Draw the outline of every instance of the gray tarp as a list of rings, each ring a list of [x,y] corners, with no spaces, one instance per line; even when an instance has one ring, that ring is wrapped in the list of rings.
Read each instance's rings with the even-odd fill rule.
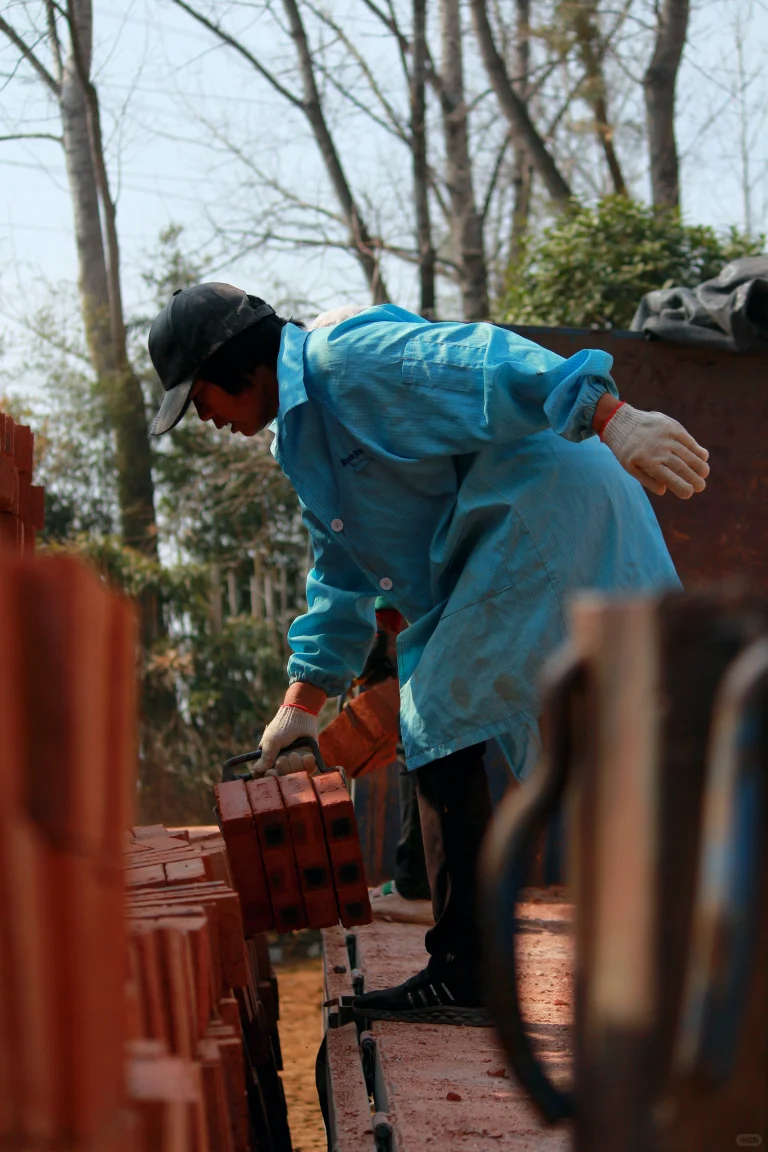
[[[739,258],[725,266],[717,277],[694,288],[677,287],[652,291],[644,296],[631,324],[631,330],[644,332],[646,336],[680,343],[715,347],[744,352],[768,352],[768,255]]]

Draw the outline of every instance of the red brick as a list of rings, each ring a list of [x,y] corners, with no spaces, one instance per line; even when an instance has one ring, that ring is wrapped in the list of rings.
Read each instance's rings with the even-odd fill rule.
[[[37,531],[41,531],[45,525],[45,512],[44,487],[32,484],[30,492],[29,519],[32,527]]]
[[[207,915],[210,904],[216,908],[217,943],[222,979],[222,992],[227,989],[244,987],[248,981],[248,971],[245,950],[240,902],[238,894],[220,883],[203,883],[194,885],[166,887],[162,892],[157,890],[140,890],[128,894],[128,907],[130,915],[137,915],[159,904],[163,906],[185,903],[204,907]]]
[[[194,973],[188,939],[173,921],[168,920],[158,929],[160,946],[163,992],[170,1010],[170,1050],[177,1055],[190,1058],[193,1054],[195,1038],[198,1032],[196,1014]]]
[[[161,852],[175,852],[181,850],[191,851],[189,844],[183,840],[170,836],[164,831],[156,835],[136,837],[133,847],[142,850]]]
[[[218,1046],[211,1040],[202,1040],[198,1046],[197,1053],[201,1068],[210,1152],[234,1152],[231,1128],[221,1060]]]
[[[56,959],[53,981],[54,1012],[49,1022],[50,1039],[59,1072],[58,1105],[62,1133],[68,1133],[74,1141],[95,1139],[121,1102],[123,1077],[121,1042],[115,1046],[115,1039],[125,1035],[125,942],[121,887],[110,873],[103,875],[97,863],[81,855],[48,847],[46,865],[48,879],[45,915],[50,947]]]
[[[306,914],[302,897],[287,813],[276,777],[266,777],[261,779],[247,782],[246,789],[256,828],[274,916],[274,926],[278,932],[290,932],[307,926]]]
[[[15,424],[11,417],[0,413],[0,455],[14,456],[15,428]]]
[[[17,551],[21,548],[22,534],[21,523],[17,515],[11,512],[4,512],[0,511],[0,552]]]
[[[155,825],[137,826],[132,829],[133,835],[136,840],[141,841],[158,837],[167,837],[167,830],[164,825],[157,824]]]
[[[127,1065],[128,1096],[139,1120],[138,1146],[144,1152],[208,1152],[200,1069],[194,1063],[174,1057],[131,1058]]]
[[[249,1152],[249,1122],[245,1081],[244,1056],[238,1019],[237,1027],[234,1029],[223,1024],[209,1026],[208,1036],[217,1046],[221,1063],[227,1100],[227,1108],[234,1152]]]
[[[167,1048],[170,1044],[171,1028],[169,1011],[163,989],[163,979],[160,954],[160,941],[155,924],[140,924],[132,923],[130,926],[131,936],[137,952],[142,1016],[144,1037],[161,1041]]]
[[[369,923],[372,919],[364,866],[355,821],[353,804],[339,772],[330,772],[312,777],[312,783],[319,801],[331,860],[341,922],[346,927]]]
[[[31,474],[19,471],[18,478],[18,504],[17,513],[24,523],[29,522],[30,516],[30,504]]]
[[[214,790],[234,884],[241,898],[245,936],[271,929],[275,925],[257,835],[244,781],[234,781],[217,785]]]
[[[18,513],[18,501],[19,493],[18,472],[12,460],[6,456],[0,456],[0,511],[7,513]]]
[[[15,424],[14,461],[21,474],[31,474],[33,469],[33,453],[34,439],[30,426]]]
[[[203,859],[197,858],[170,862],[163,865],[168,885],[189,883],[208,879]]]
[[[7,822],[0,810],[0,961],[2,1017],[0,1021],[0,1126],[0,1146],[9,1134],[42,1140],[55,1138],[60,1130],[60,1074],[55,1047],[51,1043],[51,1021],[54,1016],[54,976],[57,956],[51,947],[46,925],[44,853],[35,834],[29,826],[17,821]],[[2,775],[10,765],[0,757]]]
[[[219,1013],[224,1024],[232,1029],[236,1035],[240,1036],[240,1018],[239,1007],[237,1001],[234,997],[224,997],[219,1000],[218,1007]]]
[[[126,828],[131,826],[135,801],[138,754],[137,739],[137,683],[138,621],[135,607],[127,598],[114,595],[110,597],[108,656],[109,697],[107,722],[109,767],[106,784],[103,848],[106,854],[117,861],[121,852]]]
[[[126,883],[129,888],[139,888],[144,887],[157,888],[166,886],[166,878],[162,864],[158,864],[128,869],[126,873]]]
[[[336,898],[320,808],[314,789],[306,772],[299,772],[277,778],[285,809],[287,813],[302,894],[309,927],[317,929],[332,926],[338,922]]]

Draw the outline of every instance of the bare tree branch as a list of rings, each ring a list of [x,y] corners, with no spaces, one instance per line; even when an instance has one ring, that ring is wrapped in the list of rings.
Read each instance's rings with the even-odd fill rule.
[[[28,61],[53,94],[58,98],[60,94],[60,86],[38,58],[34,52],[4,18],[0,15],[0,30],[22,54],[24,58]]]
[[[56,8],[52,0],[46,0],[46,16],[48,28],[49,39],[56,64],[56,79],[58,84],[61,85],[63,66],[62,55],[56,20]]]
[[[484,199],[481,215],[484,222],[487,218],[495,189],[501,172],[503,161],[509,146],[512,141],[513,137],[511,129],[505,137],[502,144],[498,150],[497,155]]]
[[[470,0],[475,27],[484,63],[501,108],[514,131],[525,145],[534,166],[541,176],[552,200],[562,207],[571,199],[571,189],[543,139],[530,118],[527,106],[516,93],[508,74],[505,62],[499,53],[495,43],[484,0]]]
[[[388,130],[394,128],[396,133],[403,142],[409,143],[406,131],[402,121],[382,90],[368,63],[338,23],[325,11],[316,7],[310,0],[304,0],[307,7],[315,14],[318,19],[333,31],[355,61],[367,81],[371,91],[387,115],[391,123]],[[336,81],[332,76],[326,73],[338,91],[370,115],[371,113]],[[376,117],[376,122],[386,127],[386,123]]]
[[[61,145],[63,141],[62,137],[54,134],[44,133],[18,133],[14,134],[4,135],[0,136],[0,142],[16,141],[21,140],[48,140],[56,142]]]
[[[219,24],[210,20],[184,0],[172,0],[173,3],[183,10],[196,21],[230,47],[244,59],[281,95],[295,107],[305,112],[304,102],[287,88],[241,43],[223,29]]]

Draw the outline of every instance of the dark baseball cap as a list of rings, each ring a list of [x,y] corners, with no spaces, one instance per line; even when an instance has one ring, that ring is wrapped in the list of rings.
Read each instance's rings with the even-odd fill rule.
[[[227,341],[275,312],[268,304],[228,284],[211,282],[176,290],[153,323],[148,338],[149,353],[166,394],[150,429],[151,434],[159,436],[173,428],[181,419],[189,406],[191,389],[201,365]]]

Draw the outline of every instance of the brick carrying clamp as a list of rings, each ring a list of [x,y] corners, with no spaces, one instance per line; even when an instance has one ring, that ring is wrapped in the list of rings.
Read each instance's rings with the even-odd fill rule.
[[[283,755],[306,748],[313,754],[318,774],[325,774],[337,770],[341,775],[345,785],[349,789],[346,773],[343,768],[339,766],[331,768],[326,765],[323,759],[318,742],[310,736],[302,736],[285,748],[280,751],[279,755]],[[224,763],[222,771],[222,783],[231,782],[237,780],[251,780],[255,778],[252,772],[248,770],[241,773],[234,771],[239,765],[258,761],[261,757],[263,750],[259,749],[232,757]]]

